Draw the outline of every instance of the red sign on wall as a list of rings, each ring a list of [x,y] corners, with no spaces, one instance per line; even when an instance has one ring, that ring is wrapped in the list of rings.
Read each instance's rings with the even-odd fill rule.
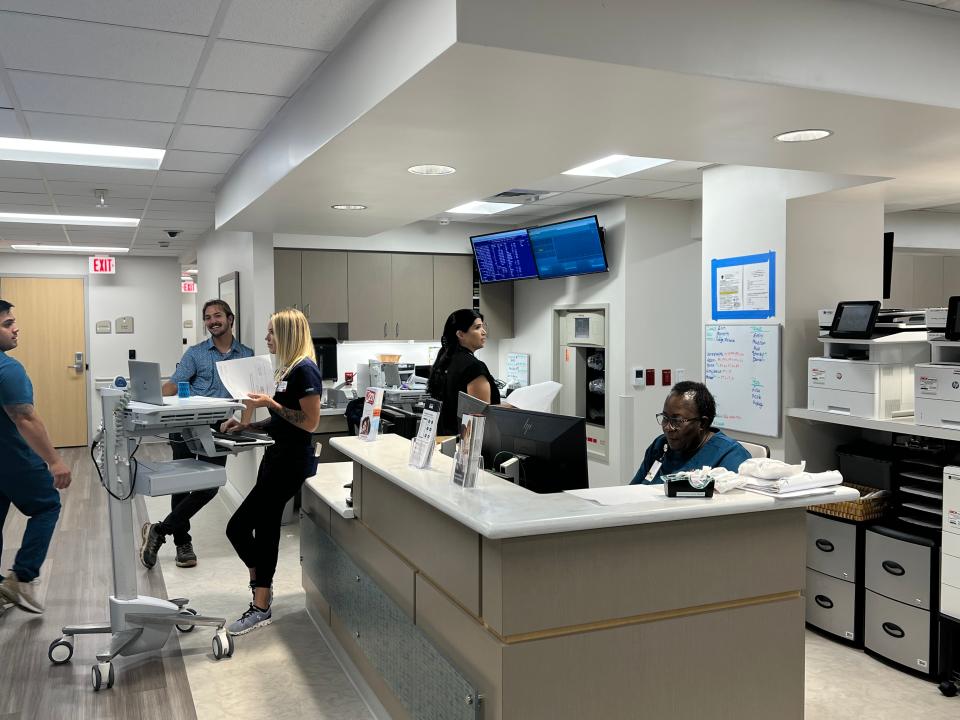
[[[197,287],[196,282],[192,281],[181,281],[181,291],[184,293],[197,293]]]
[[[116,274],[116,269],[115,258],[111,257],[88,257],[88,268],[90,274]]]

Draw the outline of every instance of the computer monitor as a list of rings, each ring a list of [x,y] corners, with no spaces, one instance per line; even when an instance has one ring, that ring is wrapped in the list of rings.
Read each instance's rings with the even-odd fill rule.
[[[481,283],[487,283],[534,278],[538,275],[528,232],[524,227],[508,231],[476,236],[470,238]]]
[[[839,339],[867,339],[871,337],[874,331],[877,317],[880,309],[880,301],[844,301],[839,303],[836,309],[829,335]]]
[[[537,268],[539,278],[544,279],[607,272],[608,268],[602,234],[596,215],[530,228],[528,232]]]
[[[156,405],[164,405],[162,391],[161,372],[159,363],[128,360],[128,366],[130,377],[130,384],[131,396],[134,401]]]
[[[485,467],[494,468],[512,455],[521,459],[519,474],[520,485],[536,493],[552,493],[589,487],[588,479],[585,418],[499,407],[494,405],[488,408],[484,432],[482,450]]]

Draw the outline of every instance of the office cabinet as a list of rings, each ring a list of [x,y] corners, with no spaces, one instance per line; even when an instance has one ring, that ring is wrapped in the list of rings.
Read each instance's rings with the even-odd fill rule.
[[[391,255],[384,253],[358,253],[350,252],[348,256],[348,339],[353,340],[383,340],[388,338],[388,327],[392,318],[392,288]]]
[[[392,293],[392,322],[387,335],[396,340],[418,340],[425,341],[436,340],[440,336],[434,335],[434,267],[432,255],[414,254],[392,254],[391,259]]]
[[[863,642],[863,602],[864,524],[851,521],[807,512],[807,546],[806,623],[861,647]]]
[[[433,292],[434,298],[433,337],[437,339],[441,337],[447,317],[455,310],[473,307],[473,272],[474,264],[472,256],[458,255],[438,255],[433,257]]]
[[[514,337],[514,282],[501,282],[491,284],[481,285],[479,291],[479,312],[483,313],[488,335],[491,340],[497,340]]]
[[[302,303],[301,292],[301,251],[290,249],[274,249],[274,276],[275,310],[292,307],[300,308]]]
[[[806,577],[806,622],[832,634],[852,641],[856,640],[856,614],[857,609],[856,594],[856,584],[823,574],[808,567]]]
[[[824,574],[850,582],[854,581],[856,576],[857,556],[856,550],[857,538],[857,526],[850,523],[844,523],[824,517],[808,513],[807,518],[808,537],[807,548],[807,567]]]
[[[865,645],[867,649],[905,667],[926,674],[931,673],[933,650],[933,639],[930,613],[888,598],[867,589],[865,603]]]
[[[301,307],[310,322],[325,323],[348,323],[348,294],[347,253],[336,251],[304,250],[301,256]]]
[[[315,250],[274,249],[274,276],[275,310],[291,307],[302,310],[310,322],[327,323],[347,323],[347,252]]]

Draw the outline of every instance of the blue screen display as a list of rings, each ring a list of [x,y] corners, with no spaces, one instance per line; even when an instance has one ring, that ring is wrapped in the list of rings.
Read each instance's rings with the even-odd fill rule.
[[[537,269],[534,260],[531,242],[526,229],[517,229],[510,231],[471,237],[472,243],[481,281],[483,283],[532,278],[538,277]]]
[[[540,278],[544,279],[601,272],[607,271],[608,267],[601,241],[599,228],[596,216],[584,218],[533,228],[528,230]]]

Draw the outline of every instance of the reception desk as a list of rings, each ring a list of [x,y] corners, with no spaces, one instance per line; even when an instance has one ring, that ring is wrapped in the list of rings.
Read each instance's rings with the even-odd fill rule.
[[[326,634],[333,635],[393,718],[514,720],[624,718],[739,720],[804,717],[804,652],[805,506],[825,498],[778,500],[739,491],[710,499],[667,499],[659,486],[640,489],[641,502],[608,508],[567,494],[537,495],[485,473],[475,489],[464,490],[449,483],[451,459],[437,454],[429,471],[407,466],[409,441],[390,434],[368,444],[353,438],[335,438],[333,445],[354,462],[322,466],[304,489],[301,534],[303,580],[309,613]],[[342,485],[353,478],[353,508],[346,506]],[[836,489],[836,500],[852,499],[856,491]]]

